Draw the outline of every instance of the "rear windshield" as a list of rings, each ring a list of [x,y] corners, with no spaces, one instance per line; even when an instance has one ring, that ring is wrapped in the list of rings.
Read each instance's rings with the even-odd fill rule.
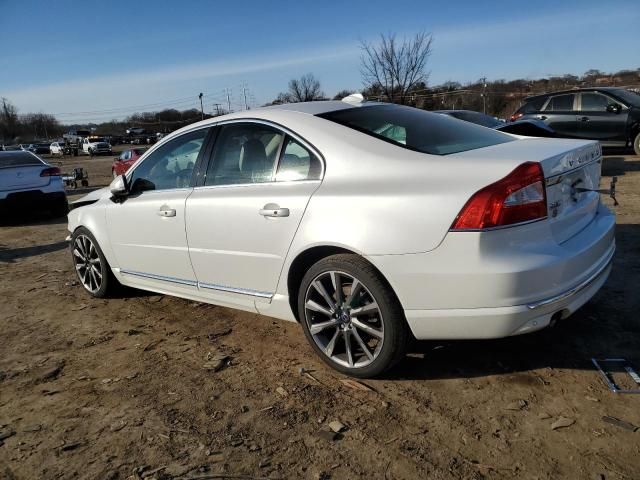
[[[451,154],[486,147],[515,140],[506,134],[467,122],[462,122],[447,116],[405,106],[395,105],[375,105],[328,112],[318,116],[408,149],[430,154],[443,155]]]
[[[25,152],[14,151],[16,152],[0,152],[0,168],[4,168],[20,166],[37,165],[43,165],[43,162],[33,155]]]
[[[521,107],[517,110],[522,113],[530,113],[537,112],[541,110],[548,97],[541,97],[530,100]]]

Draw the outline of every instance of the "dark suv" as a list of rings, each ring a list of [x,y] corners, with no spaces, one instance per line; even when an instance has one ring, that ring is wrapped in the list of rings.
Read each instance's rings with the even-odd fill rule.
[[[598,88],[594,87],[549,93],[526,98],[524,104],[511,116],[511,121],[529,118],[541,120],[557,132],[558,136],[599,140],[603,146],[613,146],[622,147],[633,146],[636,154],[640,156],[640,95],[621,88]]]

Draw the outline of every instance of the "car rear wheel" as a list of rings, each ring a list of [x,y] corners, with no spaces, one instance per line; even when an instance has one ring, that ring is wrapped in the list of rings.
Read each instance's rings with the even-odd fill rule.
[[[636,135],[633,145],[634,151],[637,156],[640,156],[640,130]]]
[[[93,235],[85,227],[80,227],[73,233],[70,246],[73,263],[78,279],[86,291],[91,295],[95,297],[102,298],[109,296],[117,288],[118,283],[111,270],[103,253]]]
[[[391,288],[381,275],[365,260],[353,254],[339,254],[322,259],[311,267],[303,279],[298,297],[298,309],[301,323],[306,337],[318,355],[328,364],[337,370],[354,377],[367,378],[376,376],[391,368],[404,357],[410,339],[410,335],[401,306]]]

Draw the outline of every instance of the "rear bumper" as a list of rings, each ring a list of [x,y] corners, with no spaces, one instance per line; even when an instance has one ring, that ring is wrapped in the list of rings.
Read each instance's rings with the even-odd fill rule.
[[[64,191],[48,192],[40,190],[29,190],[25,191],[11,193],[4,198],[0,200],[0,211],[6,212],[21,211],[38,208],[58,207],[62,202],[66,202],[66,195]]]
[[[465,309],[419,310],[406,310],[405,314],[412,332],[417,339],[482,339],[499,338],[533,332],[548,327],[555,314],[564,320],[592,298],[605,283],[610,273],[615,246],[595,273],[575,287],[559,295],[530,304],[508,307]]]
[[[398,296],[412,331],[418,339],[477,338],[494,338],[530,332],[547,326],[555,313],[560,312],[564,319],[590,299],[604,283],[610,272],[610,265],[615,249],[615,216],[605,207],[600,204],[597,214],[585,228],[565,242],[558,244],[546,220],[515,228],[486,232],[450,232],[438,248],[423,254],[374,256],[368,257],[385,276]]]

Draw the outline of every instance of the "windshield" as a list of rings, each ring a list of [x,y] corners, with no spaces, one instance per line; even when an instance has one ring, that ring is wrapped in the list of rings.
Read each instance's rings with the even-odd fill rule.
[[[631,91],[623,89],[618,89],[611,92],[617,96],[623,101],[628,104],[635,107],[640,107],[640,95]]]
[[[429,154],[446,155],[513,141],[512,137],[506,134],[470,123],[463,123],[447,116],[405,106],[387,104],[353,108],[325,113],[318,116],[365,133],[379,139],[392,143],[401,147]]]
[[[92,143],[105,142],[105,139],[103,138],[93,138],[89,140]]]

